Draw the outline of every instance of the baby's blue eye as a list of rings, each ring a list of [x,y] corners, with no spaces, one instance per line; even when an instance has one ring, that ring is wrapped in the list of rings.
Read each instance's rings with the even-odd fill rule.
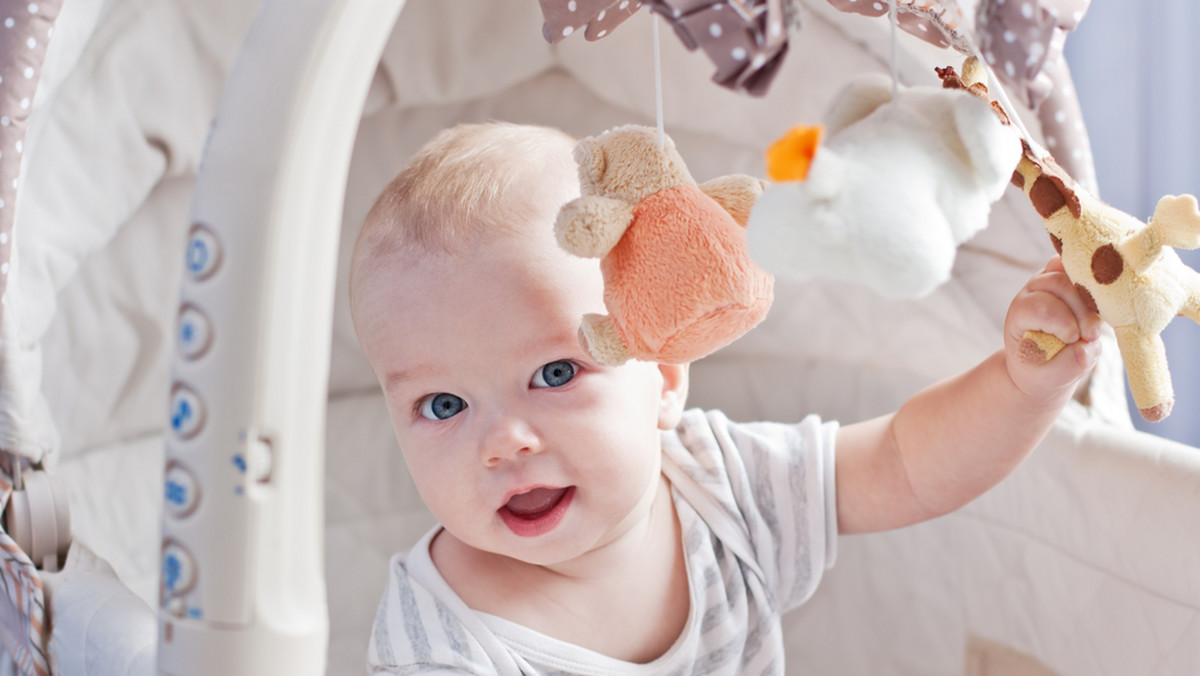
[[[572,380],[576,374],[576,365],[570,361],[560,360],[542,366],[534,375],[532,385],[539,388],[554,388],[563,386]]]
[[[447,393],[439,393],[426,398],[421,405],[420,412],[423,417],[432,420],[444,420],[458,414],[467,407],[466,402],[461,398],[455,395]]]

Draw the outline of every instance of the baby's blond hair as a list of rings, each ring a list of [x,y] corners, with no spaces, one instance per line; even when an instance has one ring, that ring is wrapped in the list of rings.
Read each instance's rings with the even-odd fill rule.
[[[549,228],[560,205],[579,192],[572,152],[576,141],[561,131],[546,127],[496,122],[474,124],[461,124],[441,131],[425,144],[382,192],[366,217],[351,259],[350,288],[352,309],[358,283],[377,267],[396,263],[396,259],[435,253],[451,254],[468,247],[485,235],[508,232],[542,222]]]

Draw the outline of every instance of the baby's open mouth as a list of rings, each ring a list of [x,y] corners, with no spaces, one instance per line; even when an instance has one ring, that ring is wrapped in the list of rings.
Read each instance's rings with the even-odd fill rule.
[[[519,519],[529,521],[535,521],[545,516],[561,503],[571,488],[537,488],[530,491],[513,496],[501,509]]]
[[[521,537],[535,537],[551,532],[561,523],[571,506],[575,492],[574,485],[563,488],[537,488],[511,497],[497,512],[500,518],[513,533]]]

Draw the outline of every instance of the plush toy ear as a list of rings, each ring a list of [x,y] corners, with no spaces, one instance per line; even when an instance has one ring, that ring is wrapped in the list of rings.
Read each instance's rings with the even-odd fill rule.
[[[839,92],[836,98],[831,104],[825,120],[825,132],[832,137],[844,129],[868,116],[881,106],[892,101],[892,88],[890,78],[880,73],[870,73],[857,78]]]
[[[970,96],[961,96],[954,103],[953,113],[956,135],[967,153],[967,159],[980,180],[980,185],[996,186],[987,195],[989,200],[999,199],[1020,159],[1021,147],[1019,138],[1012,126],[1003,124],[987,103]]]
[[[594,137],[586,137],[576,145],[573,155],[578,167],[580,181],[585,195],[591,194],[587,190],[600,184],[604,176],[607,164],[603,147]]]

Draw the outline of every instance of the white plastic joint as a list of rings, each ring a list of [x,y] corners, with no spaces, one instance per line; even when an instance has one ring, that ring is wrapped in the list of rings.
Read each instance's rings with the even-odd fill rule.
[[[15,487],[4,517],[5,530],[38,568],[48,571],[57,571],[62,563],[71,541],[69,504],[64,486],[44,471],[27,469],[22,472],[22,485]]]

